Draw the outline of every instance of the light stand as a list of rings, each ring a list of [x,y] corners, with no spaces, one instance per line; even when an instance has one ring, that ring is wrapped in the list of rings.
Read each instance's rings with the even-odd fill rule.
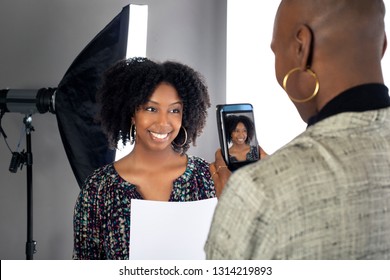
[[[22,169],[23,165],[27,165],[27,172],[26,170],[27,178],[27,233],[26,252],[26,260],[33,260],[33,254],[36,253],[36,241],[33,240],[33,169],[32,171],[33,163],[33,159],[31,139],[31,134],[34,129],[32,125],[32,115],[26,115],[23,120],[25,126],[26,142],[26,153],[24,150],[21,152],[13,152],[9,168],[9,172],[16,173],[18,168]],[[6,137],[5,132],[3,134],[5,139]]]
[[[33,172],[32,174],[33,158],[31,144],[31,132],[35,130],[32,125],[32,117],[27,115],[24,119],[26,138],[26,147],[27,151],[26,152],[25,163],[27,166],[27,231],[26,254],[26,260],[33,260],[33,255],[36,251],[36,241],[33,240],[33,183],[32,178]]]

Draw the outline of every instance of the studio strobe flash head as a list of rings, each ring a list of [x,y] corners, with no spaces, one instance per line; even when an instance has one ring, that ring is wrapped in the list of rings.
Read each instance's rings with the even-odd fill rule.
[[[56,88],[42,88],[38,90],[14,89],[6,89],[0,90],[0,109],[5,112],[18,112],[27,115],[31,115],[37,113],[43,114],[47,112],[55,113],[55,96]]]

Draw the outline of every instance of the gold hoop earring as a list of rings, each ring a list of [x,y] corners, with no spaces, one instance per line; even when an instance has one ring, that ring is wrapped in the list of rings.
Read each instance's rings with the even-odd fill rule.
[[[298,99],[294,98],[288,94],[287,89],[287,82],[291,74],[297,71],[302,70],[298,67],[296,68],[294,68],[288,72],[285,76],[283,80],[283,88],[289,97],[293,102],[299,103],[303,103],[309,101],[314,98],[317,94],[319,90],[319,80],[316,74],[310,69],[308,68],[304,70],[311,75],[315,80],[315,88],[313,94],[307,98],[303,99]]]
[[[186,129],[182,126],[181,129],[182,127],[185,135],[185,141],[180,145],[179,145],[173,141],[173,142],[176,146],[180,148],[184,146],[187,142],[187,139],[188,137]]]
[[[130,129],[130,143],[132,146],[135,142],[136,131],[136,127],[135,127],[134,123],[132,123]]]

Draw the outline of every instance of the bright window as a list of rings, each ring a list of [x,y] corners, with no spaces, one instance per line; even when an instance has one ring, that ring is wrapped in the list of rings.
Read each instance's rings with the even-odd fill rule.
[[[228,0],[227,5],[228,14],[227,19],[227,103],[240,103],[247,102],[253,104],[258,139],[260,144],[266,152],[271,153],[278,149],[300,133],[307,127],[301,119],[296,109],[276,80],[274,73],[274,56],[270,48],[274,19],[280,1],[238,0]],[[385,80],[390,86],[390,54],[387,53],[382,62]],[[386,26],[390,26],[390,18],[387,14],[386,21]]]
[[[148,5],[135,5],[131,4],[130,7],[129,19],[128,40],[126,58],[134,57],[146,57],[147,35]],[[118,148],[116,152],[115,160],[118,160],[128,154],[132,150],[133,146],[129,143],[125,146],[122,145],[122,143],[118,143]]]

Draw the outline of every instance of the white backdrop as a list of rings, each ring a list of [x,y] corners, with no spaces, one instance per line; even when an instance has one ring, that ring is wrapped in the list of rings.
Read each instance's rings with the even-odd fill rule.
[[[274,16],[280,1],[238,0],[228,0],[227,29],[227,103],[239,103],[248,102],[253,104],[254,108],[257,136],[260,144],[267,153],[272,153],[303,131],[306,127],[292,103],[277,82],[274,73],[274,56],[270,48],[272,36]],[[386,82],[390,85],[390,51],[389,48],[382,62]],[[386,26],[390,26],[390,17],[386,15]],[[388,10],[390,9],[390,1],[385,0]]]

